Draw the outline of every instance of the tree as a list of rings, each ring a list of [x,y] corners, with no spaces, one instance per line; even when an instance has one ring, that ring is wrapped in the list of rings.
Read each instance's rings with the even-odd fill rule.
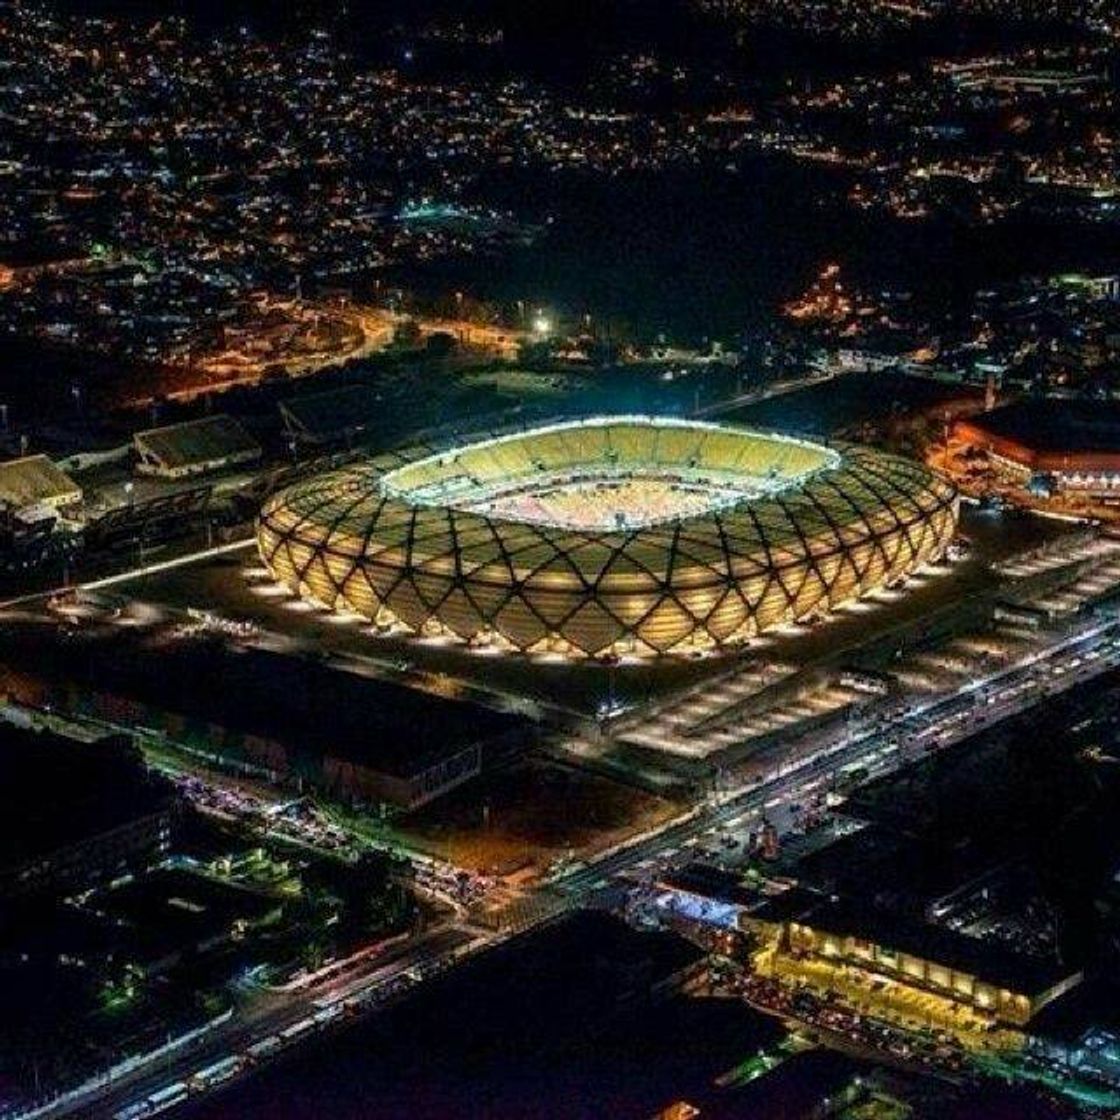
[[[367,932],[378,932],[392,930],[408,920],[413,906],[411,895],[399,880],[404,877],[404,870],[398,862],[383,854],[369,852],[363,854],[356,864],[346,869],[343,880],[338,886],[340,897],[344,907],[345,921],[354,928]]]
[[[425,346],[426,352],[429,357],[442,359],[450,356],[456,348],[457,340],[450,332],[438,331],[428,336]]]
[[[551,346],[547,341],[525,340],[520,343],[518,349],[518,359],[521,364],[527,367],[536,368],[547,365],[551,357]]]

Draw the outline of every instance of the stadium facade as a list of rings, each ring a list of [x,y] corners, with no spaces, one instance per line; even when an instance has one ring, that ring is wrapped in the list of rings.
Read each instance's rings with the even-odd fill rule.
[[[954,536],[958,512],[957,491],[915,462],[858,446],[829,447],[782,435],[684,420],[642,417],[604,417],[548,425],[441,450],[420,447],[353,465],[300,482],[273,496],[260,513],[258,550],[274,578],[300,597],[328,608],[351,610],[387,630],[401,628],[421,636],[452,636],[473,645],[587,656],[687,653],[739,643],[775,625],[815,617],[882,586],[891,586],[942,556]]]

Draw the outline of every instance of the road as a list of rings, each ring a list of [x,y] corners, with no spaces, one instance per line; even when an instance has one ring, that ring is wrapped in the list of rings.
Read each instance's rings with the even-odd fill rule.
[[[814,370],[799,377],[780,381],[760,388],[751,389],[729,398],[707,404],[694,410],[692,414],[696,419],[712,419],[735,411],[743,407],[805,389],[810,386],[836,379],[846,373],[856,371],[843,367],[831,367],[823,372]]]
[[[736,788],[715,794],[708,801],[640,839],[554,877],[552,888],[580,905],[605,897],[632,880],[698,859],[697,848],[719,844],[728,833],[757,831],[765,820],[784,836],[796,826],[803,801],[828,788],[843,770],[864,769],[864,781],[880,777],[1021,712],[1050,696],[1120,665],[1120,620],[1108,620],[1082,627],[955,692],[879,714],[860,728],[826,729],[792,742],[782,761],[768,771],[756,772]]]
[[[330,973],[322,981],[291,991],[256,990],[247,979],[241,988],[239,1004],[231,1021],[189,1047],[117,1081],[103,1091],[50,1112],[50,1116],[77,1115],[93,1120],[160,1115],[145,1103],[153,1095],[182,1084],[181,1100],[188,1100],[241,1077],[310,1038],[319,1037],[356,1015],[390,1004],[428,976],[484,944],[477,932],[454,925],[441,925],[384,952],[355,960],[353,966]],[[217,1076],[199,1078],[199,1072],[225,1064]]]

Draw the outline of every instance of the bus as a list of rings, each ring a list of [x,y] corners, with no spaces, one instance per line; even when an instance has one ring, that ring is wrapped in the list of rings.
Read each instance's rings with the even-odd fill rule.
[[[271,1035],[251,1045],[247,1050],[248,1057],[251,1062],[255,1062],[265,1059],[274,1054],[280,1049],[283,1043],[279,1035]]]
[[[316,1024],[313,1018],[308,1017],[298,1021],[282,1030],[279,1036],[286,1043],[293,1041],[314,1028]]]
[[[838,682],[844,687],[867,695],[884,696],[888,695],[890,690],[890,683],[888,679],[877,674],[851,668],[842,670]]]
[[[131,1103],[113,1114],[113,1120],[138,1120],[149,1115],[149,1105],[147,1099]]]
[[[237,1055],[231,1055],[197,1071],[190,1078],[190,1088],[194,1091],[205,1091],[235,1076],[242,1069],[242,1058]]]
[[[993,613],[994,619],[999,622],[1036,630],[1044,626],[1052,620],[1052,614],[1043,608],[1001,600],[996,602]]]
[[[187,1099],[189,1092],[188,1083],[180,1081],[167,1086],[149,1095],[145,1100],[149,1110],[144,1114],[148,1116],[155,1116],[176,1106]]]

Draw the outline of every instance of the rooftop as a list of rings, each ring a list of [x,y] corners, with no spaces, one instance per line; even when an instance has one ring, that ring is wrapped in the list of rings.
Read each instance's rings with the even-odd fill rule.
[[[740,907],[749,907],[758,903],[760,894],[744,885],[742,876],[707,863],[693,862],[664,876],[661,881],[665,887]]]
[[[1034,400],[1013,403],[975,417],[970,422],[995,436],[1015,441],[1040,452],[1101,453],[1120,453],[1120,402],[1100,400]]]
[[[107,739],[87,745],[44,731],[31,731],[0,722],[0,853],[0,865],[10,867],[67,848],[153,813],[167,804],[170,794],[166,786],[147,772],[137,752],[121,739]]]
[[[235,462],[260,456],[261,448],[249,433],[232,417],[222,414],[139,432],[134,437],[137,450],[145,460],[164,470],[200,469],[226,462]]]
[[[675,935],[662,932],[637,932],[615,917],[599,911],[581,911],[507,942],[479,956],[434,983],[402,1010],[402,1026],[425,1023],[433,1046],[456,1045],[476,1054],[496,1045],[505,1047],[507,1062],[511,1054],[528,1054],[546,1045],[585,1035],[632,1003],[649,995],[651,989],[703,960],[703,952]]]
[[[10,664],[39,665],[55,684],[73,684],[181,715],[192,723],[213,724],[232,732],[275,740],[299,754],[319,755],[367,765],[385,773],[409,778],[468,746],[525,726],[522,718],[495,712],[467,701],[449,700],[394,683],[292,656],[228,646],[218,639],[148,640],[127,633],[108,635],[86,634],[62,640],[52,628],[26,628],[0,648],[0,659]]]
[[[304,395],[283,400],[279,407],[286,425],[305,438],[314,442],[328,441],[350,432],[356,432],[373,423],[383,411],[383,403],[379,394],[373,389],[363,385],[352,385],[333,390]]]
[[[818,931],[854,937],[965,973],[1019,994],[1034,995],[1045,992],[1077,971],[1076,967],[1061,964],[1056,960],[1033,958],[1011,952],[994,944],[960,934],[942,927],[882,910],[867,901],[817,895],[795,888],[759,908],[752,917],[773,921],[793,921]]]
[[[45,502],[62,503],[78,502],[82,496],[82,490],[67,474],[45,455],[39,454],[0,463],[0,501],[20,509]]]

